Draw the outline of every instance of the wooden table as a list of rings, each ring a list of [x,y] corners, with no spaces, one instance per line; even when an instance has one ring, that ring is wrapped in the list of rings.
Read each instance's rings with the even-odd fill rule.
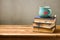
[[[0,25],[0,39],[3,40],[21,40],[19,39],[24,40],[41,40],[39,39],[44,40],[60,40],[60,25],[58,25],[57,24],[55,33],[41,33],[33,32],[33,29],[31,25]]]

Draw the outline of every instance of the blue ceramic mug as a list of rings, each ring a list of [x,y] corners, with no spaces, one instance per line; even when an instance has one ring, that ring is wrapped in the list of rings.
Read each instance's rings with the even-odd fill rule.
[[[50,17],[52,13],[51,8],[48,6],[43,6],[39,8],[39,16],[42,17]]]

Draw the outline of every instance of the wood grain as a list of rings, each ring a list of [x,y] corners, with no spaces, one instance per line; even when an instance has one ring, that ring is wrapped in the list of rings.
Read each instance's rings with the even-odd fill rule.
[[[55,33],[43,33],[33,32],[33,30],[32,25],[0,25],[0,40],[60,40],[60,25],[58,25],[57,24],[56,29]]]
[[[43,33],[33,32],[33,30],[32,25],[0,25],[0,35],[16,35],[25,36],[23,35],[28,36],[56,36],[56,35],[60,36],[60,31],[59,33],[60,27],[58,24],[56,27],[56,32],[54,33]]]

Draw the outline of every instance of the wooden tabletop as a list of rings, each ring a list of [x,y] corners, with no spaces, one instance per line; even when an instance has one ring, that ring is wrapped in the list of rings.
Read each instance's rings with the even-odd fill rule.
[[[33,32],[33,29],[31,25],[0,25],[0,35],[16,35],[20,36],[18,35],[23,36],[60,36],[60,25],[58,25],[57,24],[55,33],[43,33]]]

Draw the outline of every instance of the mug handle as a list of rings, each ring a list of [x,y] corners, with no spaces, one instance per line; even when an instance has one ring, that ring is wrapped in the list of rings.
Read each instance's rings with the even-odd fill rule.
[[[49,7],[48,11],[49,9],[50,13],[49,15],[53,14],[52,13],[52,11]]]

